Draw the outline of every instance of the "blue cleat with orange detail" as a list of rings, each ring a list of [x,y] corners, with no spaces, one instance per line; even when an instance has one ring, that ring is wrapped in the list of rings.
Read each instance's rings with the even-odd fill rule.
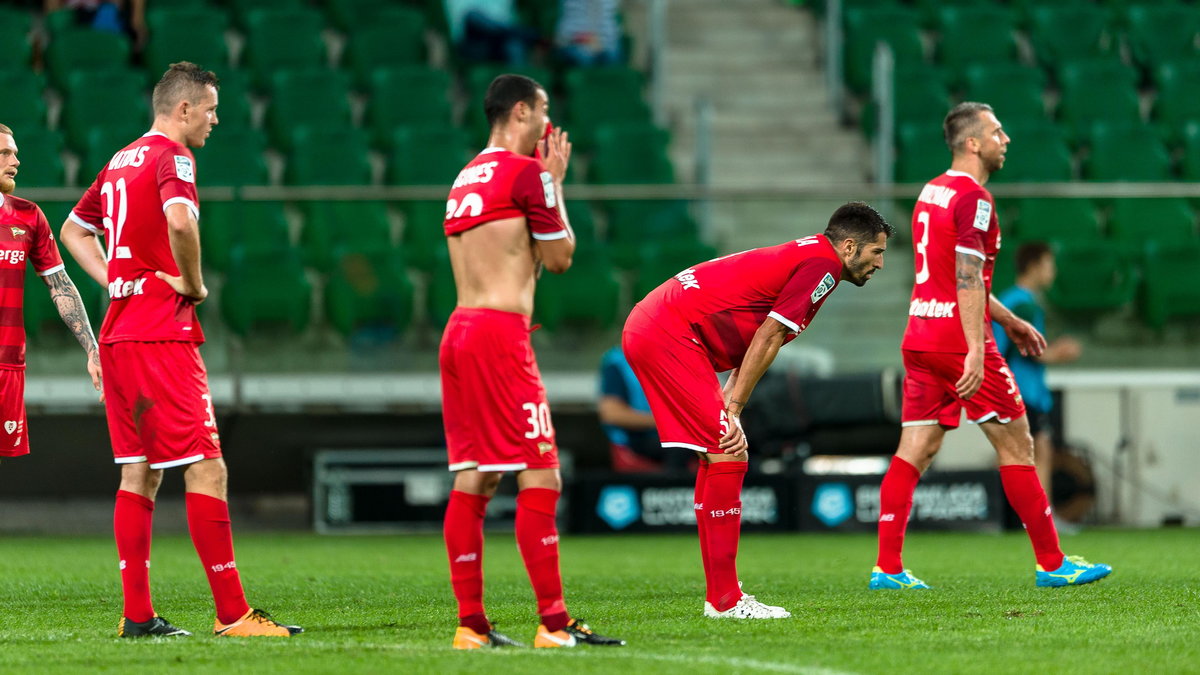
[[[1112,573],[1112,566],[1105,564],[1091,564],[1079,556],[1066,556],[1059,568],[1053,571],[1046,571],[1040,565],[1036,565],[1036,587],[1058,587],[1087,584],[1101,579]]]

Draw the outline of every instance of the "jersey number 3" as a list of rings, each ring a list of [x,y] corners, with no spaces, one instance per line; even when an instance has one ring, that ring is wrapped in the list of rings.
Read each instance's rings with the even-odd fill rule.
[[[915,277],[915,284],[920,285],[927,281],[930,277],[929,267],[927,255],[927,249],[929,241],[930,219],[930,214],[926,211],[921,211],[917,217],[917,222],[921,227],[921,233],[919,238],[916,243],[915,252],[917,259],[917,271]]]

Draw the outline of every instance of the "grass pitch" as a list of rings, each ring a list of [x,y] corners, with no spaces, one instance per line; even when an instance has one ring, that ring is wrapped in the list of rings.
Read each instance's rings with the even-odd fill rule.
[[[495,650],[461,653],[448,649],[456,620],[441,540],[430,536],[332,537],[246,534],[237,538],[238,560],[250,603],[308,631],[290,640],[230,640],[211,637],[212,603],[199,562],[186,537],[156,538],[152,578],[157,612],[197,634],[192,638],[133,641],[114,637],[121,604],[115,547],[109,538],[7,538],[0,543],[4,561],[0,591],[0,671],[7,673],[82,672],[189,672],[446,673],[450,672],[719,673],[1200,673],[1200,532],[1194,530],[1090,531],[1064,539],[1065,551],[1115,565],[1115,574],[1100,583],[1078,588],[1040,589],[1033,586],[1033,560],[1025,535],[910,534],[906,564],[936,588],[927,592],[871,592],[865,587],[874,558],[874,536],[796,535],[750,536],[743,538],[740,571],[748,591],[793,611],[792,619],[754,622],[716,621],[702,618],[703,582],[694,536],[563,537],[562,554],[568,606],[602,633],[626,638],[629,647],[564,650]],[[485,562],[488,611],[501,631],[530,642],[537,623],[532,596],[510,534],[489,534]]]

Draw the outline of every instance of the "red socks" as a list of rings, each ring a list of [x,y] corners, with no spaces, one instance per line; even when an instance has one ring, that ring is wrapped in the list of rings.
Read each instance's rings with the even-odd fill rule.
[[[734,606],[742,598],[736,567],[736,559],[740,533],[741,508],[740,493],[748,465],[744,460],[710,463],[704,480],[703,511],[699,514],[704,523],[700,528],[702,541],[707,540],[708,560],[706,567],[707,592],[706,599],[719,611],[724,611]]]
[[[1064,557],[1059,545],[1058,535],[1052,519],[1049,503],[1044,490],[1037,476],[1035,467],[1027,465],[1004,465],[999,468],[1001,480],[1007,499],[1022,521],[1033,546],[1037,564],[1047,571],[1052,571],[1061,566]]]
[[[459,609],[460,625],[470,628],[481,635],[492,629],[486,617],[482,600],[483,588],[482,560],[483,554],[483,524],[489,497],[452,490],[446,512],[443,532],[450,564],[450,579]]]
[[[191,538],[205,570],[215,602],[218,621],[224,624],[236,622],[249,611],[235,562],[228,505],[226,501],[204,494],[187,492],[185,496],[188,525]]]
[[[120,565],[124,602],[123,616],[132,621],[140,623],[150,620],[154,615],[149,587],[149,565],[154,502],[150,499],[132,492],[118,490],[114,510],[114,531]]]
[[[538,612],[546,629],[551,632],[562,630],[570,620],[564,603],[559,564],[558,535],[556,524],[556,511],[559,495],[558,491],[546,488],[526,488],[518,492],[515,531],[518,548],[523,558],[537,601]]]
[[[703,517],[704,511],[704,493],[706,482],[708,466],[708,461],[701,461],[698,466],[695,485],[694,498],[694,505],[703,567],[706,580],[711,576],[710,556],[707,537],[707,520]]]
[[[893,456],[888,470],[883,479],[880,490],[880,516],[878,524],[878,555],[876,565],[889,574],[904,572],[901,557],[906,528],[912,505],[914,491],[921,475],[914,466],[898,456]]]

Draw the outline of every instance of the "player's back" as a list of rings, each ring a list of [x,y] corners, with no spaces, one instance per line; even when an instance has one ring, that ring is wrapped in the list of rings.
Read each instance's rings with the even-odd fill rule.
[[[160,133],[150,132],[114,154],[100,172],[70,216],[74,222],[105,237],[108,266],[108,290],[111,303],[101,330],[101,342],[109,343],[126,340],[151,341],[163,340],[201,342],[203,338],[192,302],[177,293],[165,282],[155,277],[157,270],[176,277],[179,272],[171,249],[166,214],[167,207],[182,203],[197,220],[199,215],[195,184],[195,162],[191,151]]]
[[[971,175],[957,171],[948,171],[925,184],[914,209],[912,224],[915,275],[903,348],[918,351],[966,353],[966,347],[958,307],[956,261],[959,253],[975,256],[981,260],[985,291],[990,288],[993,264],[1000,245],[1000,234],[992,196]],[[991,340],[990,320],[985,330],[986,339]],[[985,303],[985,322],[989,314]]]

